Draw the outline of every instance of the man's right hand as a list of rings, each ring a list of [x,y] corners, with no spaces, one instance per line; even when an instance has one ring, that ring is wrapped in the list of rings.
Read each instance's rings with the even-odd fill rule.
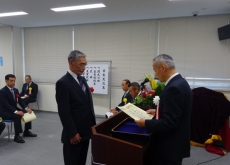
[[[114,115],[118,113],[119,112],[115,109],[111,109],[110,112],[114,114]]]
[[[151,115],[155,116],[156,113],[156,109],[150,109],[146,111],[148,113],[146,114],[151,114]]]
[[[15,113],[21,116],[24,116],[24,113],[22,111],[17,111],[19,112]]]
[[[79,143],[81,139],[80,135],[77,133],[76,135],[70,138],[70,143],[74,145]]]

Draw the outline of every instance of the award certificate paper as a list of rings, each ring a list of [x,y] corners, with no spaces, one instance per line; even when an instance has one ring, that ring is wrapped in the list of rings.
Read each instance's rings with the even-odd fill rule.
[[[26,112],[22,118],[22,122],[25,123],[29,122],[36,119],[36,115],[34,113],[33,111],[31,114],[27,113]]]
[[[130,103],[129,103],[125,105],[120,107],[121,106],[117,107],[129,116],[135,120],[140,120],[141,118],[148,119],[152,119],[153,117],[153,115],[145,113],[147,112]]]

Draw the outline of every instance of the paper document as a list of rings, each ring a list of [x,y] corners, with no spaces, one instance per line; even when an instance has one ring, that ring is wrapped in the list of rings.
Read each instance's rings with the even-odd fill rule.
[[[22,122],[25,123],[29,122],[36,119],[36,116],[33,111],[31,114],[27,113],[24,113],[24,116],[22,118]]]
[[[141,118],[148,119],[152,119],[153,117],[153,115],[145,113],[147,112],[130,103],[127,104],[123,106],[119,107],[117,107],[121,110],[135,120],[140,120]]]

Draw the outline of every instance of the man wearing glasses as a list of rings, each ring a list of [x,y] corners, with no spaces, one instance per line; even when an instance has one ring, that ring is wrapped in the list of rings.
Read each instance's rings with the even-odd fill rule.
[[[58,111],[63,128],[62,136],[63,150],[64,159],[65,165],[85,165],[88,151],[89,141],[91,137],[91,127],[96,124],[94,111],[91,93],[86,81],[84,77],[81,76],[83,73],[87,64],[86,55],[79,51],[75,50],[70,53],[68,57],[69,69],[67,73],[61,78],[57,81],[56,86],[56,101],[58,105]]]

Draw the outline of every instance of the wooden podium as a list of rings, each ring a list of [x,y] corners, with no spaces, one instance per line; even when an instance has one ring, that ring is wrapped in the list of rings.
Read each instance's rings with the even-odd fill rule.
[[[112,137],[112,133],[111,130],[117,125],[121,122],[128,117],[124,112],[119,112],[118,114],[92,127],[92,165],[156,165],[157,163],[156,159],[155,159],[152,150],[151,152],[152,146],[151,148],[152,143],[150,142],[153,140],[144,140],[137,142],[133,142],[132,140],[128,141]]]

